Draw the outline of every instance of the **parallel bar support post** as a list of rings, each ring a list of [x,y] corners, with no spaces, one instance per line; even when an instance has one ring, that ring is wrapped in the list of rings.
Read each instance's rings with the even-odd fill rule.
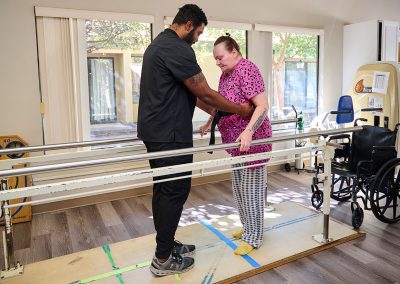
[[[6,200],[1,202],[1,214],[4,218],[3,244],[4,254],[4,261],[5,265],[4,269],[0,273],[0,278],[2,279],[11,277],[19,275],[23,273],[23,267],[20,263],[15,261],[13,245],[12,217],[10,209],[6,207],[10,201]],[[8,179],[1,179],[0,186],[0,191],[9,190],[8,183]]]
[[[324,170],[323,177],[324,175],[323,181],[324,187],[323,194],[324,198],[323,203],[323,217],[324,215],[323,224],[323,230],[322,234],[312,236],[314,240],[322,244],[326,244],[333,241],[333,239],[329,237],[329,225],[330,203],[330,196],[332,183],[331,164],[332,160],[334,157],[334,147],[327,144],[324,153]]]

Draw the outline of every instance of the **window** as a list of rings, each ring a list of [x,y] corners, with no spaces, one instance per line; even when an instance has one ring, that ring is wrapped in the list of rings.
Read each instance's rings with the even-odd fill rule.
[[[139,103],[140,83],[141,75],[143,60],[143,56],[132,56],[131,61],[132,91],[132,98],[133,104],[137,104]]]
[[[41,89],[41,102],[45,105],[43,119],[44,143],[51,144],[121,137],[134,137],[136,130],[136,126],[142,58],[144,52],[151,40],[151,25],[154,21],[154,16],[146,15],[40,7],[35,7],[38,46],[39,70]]]
[[[278,32],[273,32],[272,37],[273,44],[272,75],[273,90],[270,99],[271,120],[287,119],[293,116],[292,104],[296,108],[297,112],[302,112],[304,117],[305,126],[309,125],[313,119],[317,116],[318,96],[318,36],[298,33]],[[288,125],[279,125],[273,129],[290,126]]]
[[[101,139],[134,135],[136,127],[139,97],[141,71],[144,51],[150,43],[151,39],[151,28],[150,24],[145,23],[122,21],[96,20],[85,20],[88,63],[89,68],[89,82],[91,126],[91,133],[92,139]]]
[[[90,109],[90,124],[109,123],[113,123],[117,121],[115,88],[114,71],[114,58],[92,58],[88,58],[88,73]]]

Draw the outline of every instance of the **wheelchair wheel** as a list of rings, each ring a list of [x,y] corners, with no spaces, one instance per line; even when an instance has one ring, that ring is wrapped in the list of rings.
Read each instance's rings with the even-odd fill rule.
[[[332,181],[331,198],[337,201],[342,202],[350,200],[352,196],[352,181],[347,177],[339,177],[335,179],[333,174],[332,176]],[[335,188],[334,184],[338,184],[336,183],[340,183],[339,188]]]
[[[314,190],[311,197],[311,201],[312,205],[315,209],[319,209],[323,203],[323,192],[321,190],[315,189],[317,190]]]
[[[400,174],[396,174],[396,167],[400,165],[400,158],[396,158],[389,161],[382,166],[377,173],[374,181],[370,190],[369,197],[372,211],[376,218],[385,223],[397,223],[400,219]]]
[[[359,229],[361,226],[363,222],[364,214],[363,210],[359,206],[357,202],[352,202],[351,206],[352,214],[352,224],[355,229]],[[355,205],[355,209],[354,207]]]

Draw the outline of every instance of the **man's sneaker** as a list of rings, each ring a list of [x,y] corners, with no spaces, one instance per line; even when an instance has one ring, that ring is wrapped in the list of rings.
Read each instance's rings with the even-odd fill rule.
[[[182,256],[189,256],[194,255],[195,251],[195,245],[183,244],[180,242],[175,240],[174,243],[172,251],[173,254],[178,254]]]
[[[194,259],[190,257],[182,257],[181,255],[173,253],[164,263],[160,263],[156,257],[153,258],[152,263],[150,266],[150,270],[154,275],[159,276],[163,276],[180,273],[183,273],[189,270],[194,267]]]

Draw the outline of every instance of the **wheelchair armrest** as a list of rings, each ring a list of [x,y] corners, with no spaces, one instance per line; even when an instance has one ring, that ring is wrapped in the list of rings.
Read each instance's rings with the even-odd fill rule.
[[[400,123],[397,123],[395,126],[394,130],[397,134],[397,132],[400,126]]]
[[[350,135],[348,134],[341,134],[339,135],[333,135],[329,137],[329,141],[333,140],[344,139],[350,139]]]
[[[360,121],[367,122],[367,119],[363,118],[358,118],[354,121],[354,125],[355,127],[358,126],[358,122]]]
[[[378,146],[374,145],[373,148],[373,150],[382,151],[395,151],[395,146]]]

